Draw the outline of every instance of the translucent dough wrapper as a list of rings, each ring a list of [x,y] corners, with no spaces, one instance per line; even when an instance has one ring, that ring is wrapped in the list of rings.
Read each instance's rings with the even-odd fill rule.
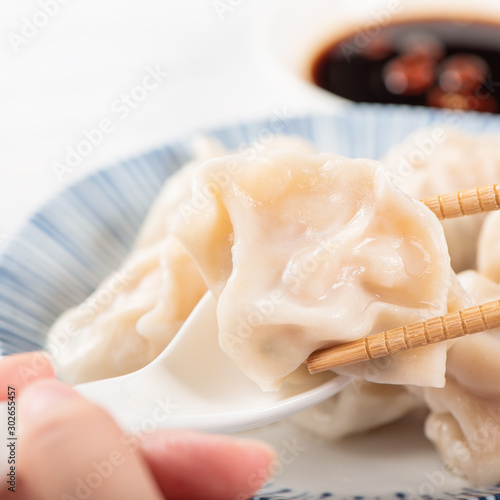
[[[206,287],[192,261],[175,239],[171,238],[166,241],[132,255],[124,266],[101,284],[97,290],[82,304],[62,315],[49,332],[47,346],[55,358],[58,375],[68,382],[77,383],[120,375],[139,369],[155,358],[171,340],[196,303],[206,291]]]
[[[168,234],[172,223],[177,216],[177,208],[191,197],[191,179],[195,170],[203,161],[226,154],[225,148],[215,140],[203,136],[199,136],[193,139],[193,147],[195,154],[195,159],[189,162],[168,178],[154,202],[146,218],[135,241],[134,250],[154,245],[164,240]]]
[[[422,399],[411,393],[404,386],[372,383],[359,379],[348,386],[338,394],[319,404],[292,417],[292,421],[301,427],[321,437],[334,440],[343,438],[350,435],[367,431],[397,420],[415,409],[423,406]]]
[[[107,278],[85,302],[63,314],[52,327],[47,337],[47,348],[53,355],[59,376],[70,383],[79,383],[121,375],[137,370],[150,362],[166,347],[196,304],[206,291],[206,286],[192,260],[176,239],[168,235],[169,228],[179,205],[190,198],[190,181],[194,170],[199,163],[225,151],[217,142],[199,138],[194,143],[196,159],[186,165],[168,179],[154,203],[145,221],[131,253],[120,268]]]
[[[47,340],[47,347],[54,356],[59,375],[69,382],[78,383],[125,374],[143,367],[151,361],[166,347],[207,289],[196,266],[179,242],[169,234],[171,224],[177,216],[178,207],[189,200],[191,193],[191,179],[196,168],[205,160],[225,154],[225,149],[215,140],[197,136],[193,141],[195,159],[185,165],[168,179],[154,202],[137,238],[131,253],[121,267],[103,282],[85,302],[63,314],[52,327]],[[312,145],[298,137],[277,135],[259,144],[244,145],[248,155],[278,147],[313,151]]]
[[[488,134],[477,135],[449,128],[437,126],[433,128],[419,130],[410,135],[405,141],[388,152],[382,160],[394,174],[398,185],[413,197],[419,199],[500,182],[500,152],[498,135]],[[476,243],[484,215],[473,216],[442,221],[450,252],[452,267],[457,272],[475,267],[476,255]]]
[[[218,297],[219,338],[221,347],[236,363],[244,373],[266,390],[278,389],[286,377],[300,367],[311,352],[325,346],[354,340],[373,333],[446,313],[452,274],[444,234],[437,218],[422,204],[395,188],[386,170],[377,161],[353,160],[330,154],[309,154],[286,151],[275,151],[252,159],[243,154],[210,160],[195,172],[192,197],[172,229],[198,265],[207,284]],[[446,344],[437,344],[392,357],[389,364],[380,368],[374,363],[361,363],[342,370],[376,382],[438,386],[444,385]]]
[[[480,232],[477,249],[477,269],[480,274],[500,284],[500,212],[492,212],[486,216]]]
[[[322,403],[291,417],[292,421],[301,427],[323,438],[335,440],[351,435],[367,431],[397,420],[418,408],[425,406],[423,394],[425,387],[393,385],[372,383],[362,379],[357,379],[338,394],[328,399]],[[455,275],[452,275],[452,283],[448,300],[448,312],[455,311],[471,306],[472,302]],[[379,359],[370,366],[370,371],[381,370],[390,366],[391,359],[386,357]]]
[[[433,442],[447,464],[455,474],[464,476],[478,485],[492,485],[500,482],[500,386],[498,382],[500,378],[500,328],[460,338],[451,347],[448,353],[446,386],[442,389],[428,388],[424,389],[425,399],[431,411],[426,423],[425,432],[429,439]],[[473,300],[477,304],[500,298],[500,286],[472,271],[467,271],[459,275],[459,279]]]

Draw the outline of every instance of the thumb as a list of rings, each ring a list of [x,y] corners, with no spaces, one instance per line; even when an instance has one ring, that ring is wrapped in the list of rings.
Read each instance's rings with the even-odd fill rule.
[[[88,498],[95,500],[107,500],[111,498],[130,499],[144,498],[158,500],[163,498],[139,451],[133,450],[123,442],[123,432],[104,410],[85,399],[69,386],[55,380],[40,380],[27,387],[19,398],[20,437],[19,444],[19,466],[18,473],[24,489],[33,497],[42,500]]]
[[[235,439],[228,436],[203,434],[197,432],[181,430],[161,430],[142,437],[141,448],[145,458],[160,488],[169,500],[228,500],[249,499],[268,480],[270,467],[275,459],[275,452],[268,444],[248,439]]]
[[[9,355],[5,356],[0,359],[0,381],[6,381],[3,387],[0,387],[0,401],[5,401],[7,398],[8,386],[14,387],[17,395],[30,383],[37,379],[46,378],[55,378],[55,374],[49,358],[48,354],[40,351]]]

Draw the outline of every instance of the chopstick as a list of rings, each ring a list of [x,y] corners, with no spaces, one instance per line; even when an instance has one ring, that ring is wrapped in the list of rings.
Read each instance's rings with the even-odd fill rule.
[[[313,352],[306,361],[310,373],[314,374],[337,367],[377,358],[419,347],[461,337],[499,327],[500,323],[500,300],[495,300],[490,302],[430,319],[429,320],[371,335],[355,341],[324,349]]]
[[[500,209],[500,184],[493,184],[475,188],[469,189],[428,198],[421,200],[440,220],[468,215],[472,215],[477,213],[493,211]]]
[[[315,351],[307,358],[307,365],[310,373],[314,374],[337,367],[368,360],[443,341],[495,328],[500,326],[500,299],[484,304],[448,314],[425,321],[375,334],[355,341]],[[446,194],[421,200],[440,220],[491,211],[500,210],[500,183]]]

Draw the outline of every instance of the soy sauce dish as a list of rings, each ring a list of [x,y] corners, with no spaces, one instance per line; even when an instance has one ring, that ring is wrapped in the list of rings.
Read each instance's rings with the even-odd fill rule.
[[[417,105],[453,109],[498,113],[500,97],[497,92],[500,85],[500,25],[477,21],[461,22],[442,19],[418,19],[410,21],[399,22],[350,34],[329,44],[314,58],[310,68],[310,78],[318,86],[341,97],[358,102]]]
[[[306,106],[307,111],[334,109],[354,102],[405,105],[500,114],[500,5],[492,0],[478,0],[472,5],[462,0],[422,0],[417,3],[409,0],[361,0],[357,2],[320,0],[305,2],[290,0],[279,4],[266,15],[263,10],[256,18],[253,43],[254,53],[264,76],[275,83],[279,90],[298,106]]]

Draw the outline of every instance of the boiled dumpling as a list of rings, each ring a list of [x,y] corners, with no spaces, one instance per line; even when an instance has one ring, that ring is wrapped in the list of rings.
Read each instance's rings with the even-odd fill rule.
[[[448,128],[423,129],[411,134],[405,141],[388,152],[382,160],[395,175],[398,185],[413,197],[420,199],[456,191],[500,182],[500,149],[498,145],[499,137],[491,134],[478,135]],[[481,225],[484,216],[479,214],[473,217],[466,217],[442,221],[448,243],[452,266],[457,272],[474,267],[476,258],[476,243]]]
[[[477,259],[477,269],[479,273],[500,284],[500,212],[493,212],[487,215],[481,229],[478,242]]]
[[[370,430],[397,420],[414,410],[425,406],[423,398],[424,387],[393,385],[368,382],[362,378],[358,378],[338,394],[315,406],[292,417],[293,422],[319,436],[328,439],[336,439]],[[472,305],[471,299],[453,274],[448,303],[448,312],[455,311]],[[363,374],[365,378],[373,378],[376,374],[391,366],[392,362],[391,357],[383,357],[378,359],[368,366]]]
[[[198,136],[193,139],[192,144],[194,152],[194,160],[190,161],[168,178],[152,205],[136,239],[134,249],[151,246],[164,240],[168,234],[171,224],[176,217],[178,207],[189,199],[191,195],[191,180],[194,170],[204,161],[227,153],[226,149],[217,141],[204,136]]]
[[[373,429],[399,419],[413,410],[423,406],[423,400],[407,390],[405,386],[373,383],[358,378],[338,394],[313,407],[294,415],[291,419],[297,425],[323,438],[334,440]]]
[[[310,154],[288,151],[277,151],[251,158],[243,154],[210,160],[195,172],[192,196],[172,230],[198,265],[205,280],[218,299],[219,342],[222,348],[236,363],[245,374],[266,389],[277,389],[288,375],[297,370],[311,352],[325,346],[357,339],[372,333],[446,313],[452,273],[443,232],[438,220],[425,206],[396,189],[383,165],[369,160],[353,160],[330,154]],[[389,365],[380,370],[374,363],[361,363],[341,370],[377,382],[439,386],[444,385],[446,344],[439,344],[391,357]]]
[[[52,353],[59,376],[68,382],[79,383],[121,375],[137,370],[150,362],[166,347],[196,304],[206,291],[206,286],[192,260],[177,240],[168,234],[174,213],[179,205],[190,198],[190,182],[194,168],[203,161],[225,151],[217,142],[200,139],[194,143],[196,158],[182,168],[167,181],[148,214],[131,253],[120,269],[107,278],[85,302],[63,314],[55,323],[49,332],[46,345],[48,350]]]
[[[447,384],[443,389],[426,388],[424,392],[426,401],[431,411],[425,426],[426,434],[434,443],[448,466],[458,475],[463,475],[477,484],[492,485],[500,482],[500,384],[500,328],[491,331],[478,333],[458,339],[449,349],[446,372]],[[500,298],[500,286],[472,271],[467,271],[459,275],[460,281],[476,305]]]
[[[47,348],[53,354],[59,375],[69,382],[78,383],[125,374],[143,367],[155,358],[169,343],[207,288],[195,264],[182,245],[169,234],[170,227],[177,214],[178,207],[191,197],[191,179],[196,168],[204,160],[225,154],[225,149],[217,141],[199,136],[193,142],[195,159],[185,165],[168,179],[155,201],[139,233],[131,253],[120,269],[107,278],[84,303],[64,313],[52,327],[47,340]],[[260,144],[244,145],[247,155],[282,147],[312,151],[312,145],[297,137],[276,135]]]
[[[125,374],[140,368],[155,358],[171,340],[194,306],[207,289],[192,261],[175,239],[170,238],[163,242],[132,254],[123,267],[103,282],[99,287],[85,302],[63,314],[50,330],[46,345],[54,358],[59,376],[70,383],[78,383]]]

